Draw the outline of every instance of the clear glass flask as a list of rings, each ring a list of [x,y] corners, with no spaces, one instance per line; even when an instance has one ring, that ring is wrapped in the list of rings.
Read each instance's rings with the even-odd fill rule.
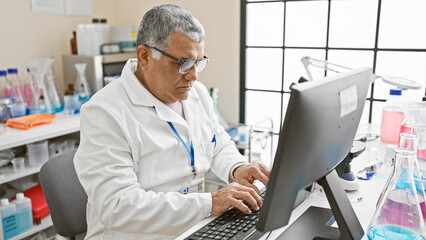
[[[77,63],[75,64],[74,64],[77,71],[77,77],[75,87],[76,85],[76,90],[75,95],[76,93],[79,97],[79,102],[82,104],[88,101],[92,95],[85,75],[86,63]]]
[[[416,169],[415,164],[416,156],[414,151],[410,149],[399,148],[395,150],[396,154],[394,169],[383,191],[378,205],[368,228],[367,237],[371,240],[409,240],[425,240],[425,227],[422,213],[421,206],[425,207],[424,202],[424,195],[423,184],[415,184],[415,174],[420,177],[420,173]],[[420,192],[416,189],[421,187]]]

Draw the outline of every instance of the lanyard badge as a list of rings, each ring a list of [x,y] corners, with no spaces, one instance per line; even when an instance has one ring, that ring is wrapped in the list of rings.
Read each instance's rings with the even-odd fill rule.
[[[175,134],[182,143],[186,149],[190,157],[191,163],[191,169],[194,179],[197,175],[197,172],[195,166],[195,156],[194,152],[193,143],[191,139],[190,146],[190,150],[187,146],[177,131],[174,126],[171,122],[167,121],[167,122]]]

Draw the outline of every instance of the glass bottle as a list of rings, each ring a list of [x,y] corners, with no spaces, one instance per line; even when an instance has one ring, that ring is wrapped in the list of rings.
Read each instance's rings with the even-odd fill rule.
[[[382,114],[381,125],[381,129],[380,136],[382,141],[384,142],[397,144],[399,136],[401,124],[404,119],[404,114],[402,108],[402,89],[390,89],[390,95],[383,108]]]
[[[421,207],[425,208],[424,201],[424,192],[422,184],[416,186],[414,176],[414,171],[419,176],[420,174],[415,167],[416,156],[413,150],[400,148],[395,150],[396,154],[394,169],[382,193],[378,205],[368,228],[367,237],[371,240],[394,240],[425,240],[425,227]],[[420,192],[416,189],[420,187]]]
[[[14,110],[14,117],[18,117],[26,115],[26,111],[27,105],[22,91],[23,87],[23,86],[20,81],[18,76],[18,72],[16,68],[10,68],[12,69],[8,69],[8,79],[9,81],[12,85],[11,97]]]
[[[9,97],[6,94],[8,86],[9,87],[8,83],[6,79],[7,73],[8,72],[4,70],[0,70],[0,98],[7,97]]]

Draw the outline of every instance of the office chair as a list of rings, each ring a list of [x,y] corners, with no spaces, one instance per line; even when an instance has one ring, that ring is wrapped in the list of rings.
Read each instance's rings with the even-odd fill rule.
[[[40,181],[46,200],[50,213],[54,227],[60,236],[69,237],[71,240],[75,240],[75,236],[87,232],[86,211],[87,196],[78,178],[74,168],[73,160],[76,150],[71,150],[53,158],[47,161],[42,167],[39,174]]]

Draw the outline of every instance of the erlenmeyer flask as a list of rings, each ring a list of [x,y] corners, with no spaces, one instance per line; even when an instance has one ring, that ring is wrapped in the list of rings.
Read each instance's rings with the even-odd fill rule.
[[[415,154],[413,150],[400,148],[395,150],[396,154],[394,169],[383,191],[378,205],[369,226],[367,234],[369,240],[394,240],[425,240],[425,227],[421,209],[421,200],[424,208],[424,195],[418,193],[415,182],[414,175],[414,171],[419,177],[419,174],[415,167]]]
[[[47,89],[49,97],[54,108],[55,112],[59,112],[63,111],[63,104],[59,95],[56,84],[56,77],[54,76],[48,76],[47,79]]]
[[[22,92],[21,91],[20,83],[16,81],[12,83],[13,84],[11,96],[13,108],[14,108],[14,117],[18,117],[23,116],[26,114],[26,109],[27,105],[24,99],[24,96]]]
[[[85,73],[86,63],[76,63],[78,64],[74,64],[77,71],[77,77],[75,87],[76,85],[76,90],[75,95],[76,93],[79,97],[79,102],[82,104],[86,102],[90,99],[91,95],[91,92],[88,84],[86,78]]]
[[[28,59],[23,61],[29,69],[35,80],[36,84],[35,90],[36,90],[31,103],[30,113],[45,113],[54,114],[55,112],[47,92],[44,80],[46,75],[47,71],[53,63],[54,59],[46,58],[41,59]]]

